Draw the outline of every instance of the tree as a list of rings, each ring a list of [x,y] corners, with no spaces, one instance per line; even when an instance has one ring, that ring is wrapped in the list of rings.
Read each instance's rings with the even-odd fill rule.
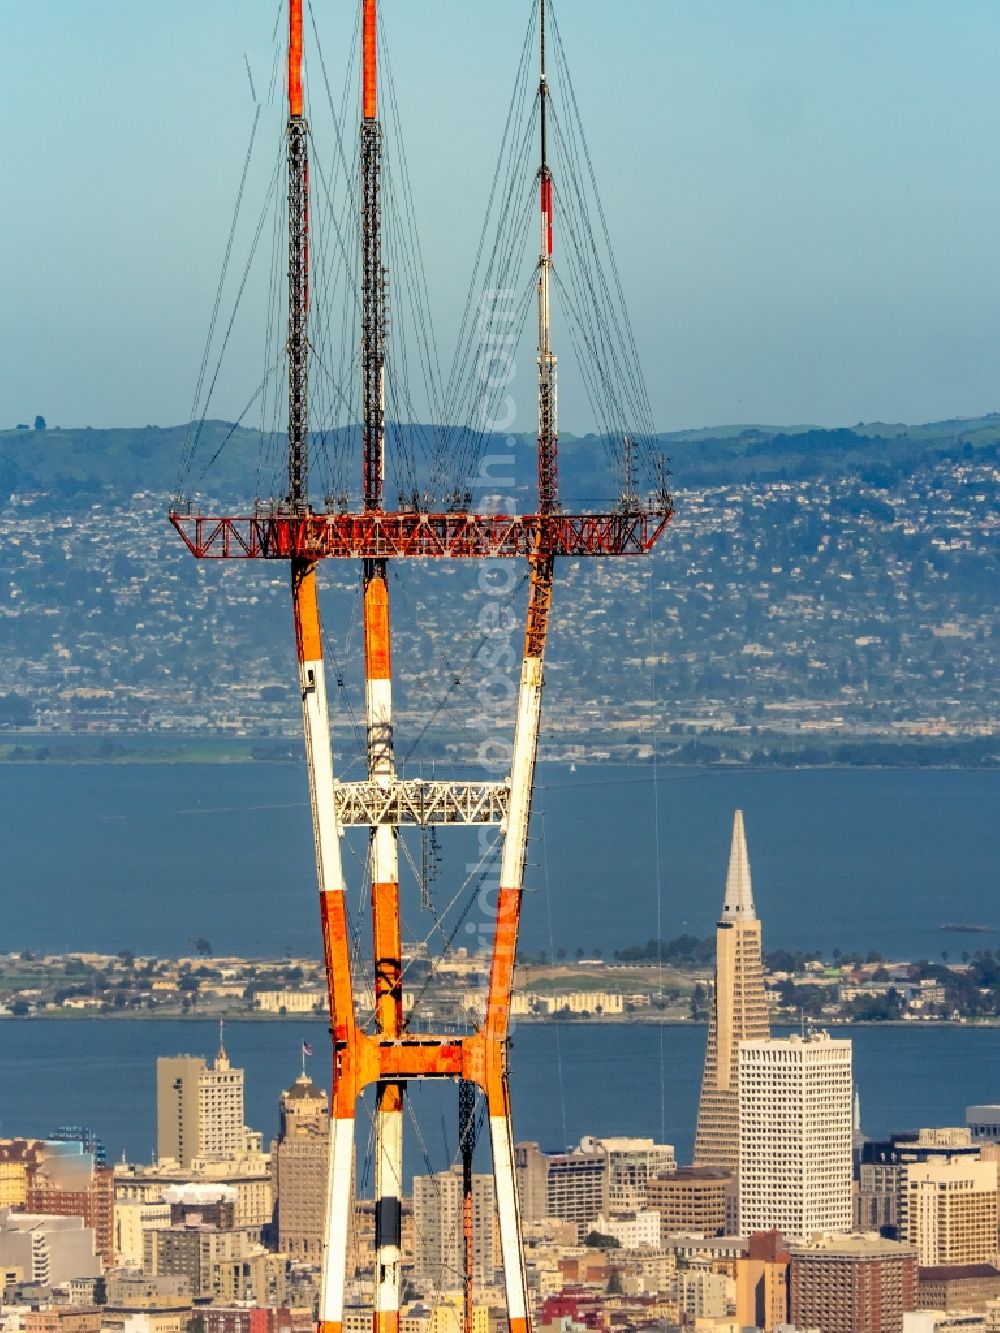
[[[608,1250],[620,1248],[620,1242],[614,1237],[593,1230],[585,1236],[584,1245],[589,1248]]]
[[[832,993],[828,988],[810,985],[797,985],[790,981],[784,981],[779,984],[779,993],[782,1005],[788,1009],[799,1011],[805,1016],[817,1018],[821,1017],[824,1004],[828,1001]]]
[[[894,1021],[900,1017],[902,1010],[901,997],[895,988],[891,987],[884,995],[869,996],[859,995],[850,1002],[849,1009],[850,1016],[855,1020],[871,1022]]]
[[[213,957],[213,947],[209,940],[204,937],[195,937],[190,942],[193,946],[197,954],[201,957]]]
[[[0,725],[20,727],[30,725],[34,719],[34,708],[26,696],[13,692],[0,695]]]

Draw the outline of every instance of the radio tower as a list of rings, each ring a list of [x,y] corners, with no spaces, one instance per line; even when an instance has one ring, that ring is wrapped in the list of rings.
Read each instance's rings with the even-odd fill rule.
[[[673,516],[672,502],[664,487],[649,507],[629,500],[608,514],[562,514],[558,500],[556,358],[551,349],[550,294],[554,229],[554,181],[548,162],[545,0],[541,7],[540,126],[540,255],[538,263],[538,511],[527,517],[384,510],[385,445],[386,276],[381,241],[382,134],[378,116],[376,0],[362,0],[362,117],[360,126],[363,509],[350,513],[314,510],[308,492],[309,219],[308,126],[303,114],[303,0],[289,0],[287,161],[289,248],[288,338],[288,491],[285,503],[246,516],[211,516],[172,509],[170,519],[196,558],[288,560],[289,565],[333,1052],[329,1183],[320,1316],[320,1333],[341,1333],[353,1182],[355,1106],[364,1088],[375,1085],[375,1264],[374,1333],[398,1333],[401,1292],[402,1115],[408,1082],[426,1079],[458,1081],[464,1192],[465,1327],[472,1333],[472,1176],[476,1092],[486,1097],[510,1333],[528,1333],[529,1319],[514,1162],[508,1063],[509,1020],[541,710],[544,658],[556,558],[637,555],[649,552]],[[387,563],[390,558],[526,558],[529,568],[529,593],[510,775],[502,782],[399,780],[393,746],[391,647]],[[411,1035],[404,1029],[397,834],[401,826],[494,824],[503,828],[499,894],[485,1015],[477,1030],[466,1036]],[[362,568],[368,773],[363,782],[340,782],[334,774],[316,581],[318,562],[325,558],[358,559]],[[355,1011],[340,833],[347,826],[369,827],[376,1031],[364,1032]]]

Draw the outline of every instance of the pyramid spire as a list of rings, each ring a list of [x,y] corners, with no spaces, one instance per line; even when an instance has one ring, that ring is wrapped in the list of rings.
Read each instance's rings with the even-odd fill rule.
[[[756,920],[753,902],[750,868],[745,835],[742,810],[738,808],[735,812],[723,910],[720,922],[749,921]]]
[[[739,1161],[739,1043],[769,1038],[770,1029],[761,958],[761,926],[754,911],[749,863],[742,814],[738,809],[735,814],[723,910],[716,933],[716,970],[697,1126],[694,1159],[696,1165],[724,1167],[736,1171]]]

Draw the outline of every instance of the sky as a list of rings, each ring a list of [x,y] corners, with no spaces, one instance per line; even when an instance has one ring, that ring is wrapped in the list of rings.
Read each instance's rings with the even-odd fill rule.
[[[862,420],[921,421],[1000,410],[1000,137],[992,104],[1000,26],[998,0],[827,0],[555,0],[660,430],[732,423],[850,425]],[[188,419],[253,112],[247,63],[261,98],[268,86],[279,0],[0,0],[0,178],[5,183],[0,228],[0,428],[44,415],[50,425],[171,425]],[[531,0],[382,0],[434,310],[444,347],[454,338]],[[355,0],[312,0],[331,79],[342,85],[350,53]],[[233,345],[237,362],[257,360],[221,381],[216,416],[236,417],[246,384],[260,379],[260,343],[248,334]],[[562,395],[561,424],[566,432],[590,429],[585,404]],[[263,136],[280,134],[280,111],[265,109]]]

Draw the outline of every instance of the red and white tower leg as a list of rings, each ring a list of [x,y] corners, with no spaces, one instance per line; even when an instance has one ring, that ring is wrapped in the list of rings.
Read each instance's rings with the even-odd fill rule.
[[[306,561],[292,562],[293,600],[304,730],[325,958],[327,966],[331,1028],[334,1040],[329,1165],[320,1305],[321,1333],[340,1333],[343,1322],[343,1307],[352,1206],[354,1155],[354,1113],[355,1109],[354,1048],[355,1028],[349,942],[339,830],[334,795],[334,779],[315,565]]]
[[[511,1333],[528,1333],[529,1318],[515,1167],[507,1059],[508,1023],[513,984],[542,702],[544,655],[552,593],[554,564],[551,555],[531,558],[528,617],[520,682],[512,761],[509,811],[502,855],[496,929],[486,1024],[486,1083],[501,1244]],[[553,250],[553,184],[547,158],[547,85],[545,69],[545,0],[540,1],[541,70],[539,87],[541,143],[540,191],[541,233],[538,285],[538,453],[540,513],[550,514],[558,511],[556,359],[551,350],[550,282]]]
[[[352,1207],[355,1087],[352,1067],[355,1027],[342,860],[335,800],[335,786],[315,563],[299,557],[291,561],[292,597],[318,888],[329,983],[329,1009],[334,1040],[329,1168],[319,1322],[324,1333],[341,1333],[348,1243]],[[303,113],[303,0],[289,0],[287,141],[289,253],[288,355],[289,443],[288,506],[295,513],[308,512],[308,366],[309,266],[308,128]]]
[[[384,476],[385,350],[387,327],[381,240],[381,137],[377,99],[377,0],[363,0],[362,21],[363,49],[361,155],[363,475],[365,508],[370,512],[382,510]],[[375,1150],[375,1213],[376,1217],[374,1333],[398,1333],[401,1292],[401,1209],[403,1158],[403,1083],[378,1080],[376,1093]],[[395,783],[392,706],[389,595],[386,561],[366,559],[363,572],[367,738],[369,781],[388,791]],[[402,975],[399,903],[398,829],[390,822],[380,822],[372,829],[370,851],[372,893],[376,1026],[381,1038],[396,1039],[402,1032]]]
[[[401,1209],[403,1154],[403,1083],[381,1081],[377,1083],[375,1138],[375,1202],[376,1228],[374,1333],[397,1333],[401,1290]],[[398,829],[382,821],[371,832],[371,862],[376,1028],[383,1038],[398,1038],[402,1030],[402,976],[398,870]],[[385,561],[366,562],[364,596],[366,687],[369,780],[387,790],[396,781],[393,748],[389,606]]]

